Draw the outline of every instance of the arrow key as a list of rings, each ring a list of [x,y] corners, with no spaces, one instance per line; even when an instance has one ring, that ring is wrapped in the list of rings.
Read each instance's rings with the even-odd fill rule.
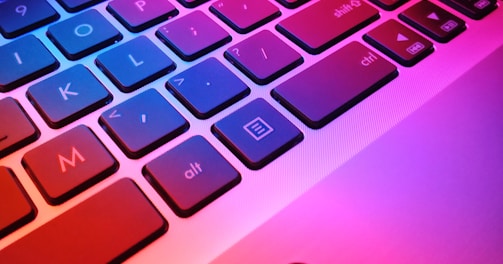
[[[466,29],[466,25],[464,21],[432,3],[427,1],[421,1],[399,14],[399,18],[405,22],[438,42],[445,43],[449,41],[458,35]]]
[[[30,87],[27,92],[27,96],[51,128],[60,128],[78,119],[103,106],[112,100],[112,96],[87,68],[81,65],[77,65],[73,67]]]
[[[433,52],[433,44],[428,40],[411,30],[395,20],[389,20],[367,33],[363,38],[366,41],[404,66],[412,66]]]

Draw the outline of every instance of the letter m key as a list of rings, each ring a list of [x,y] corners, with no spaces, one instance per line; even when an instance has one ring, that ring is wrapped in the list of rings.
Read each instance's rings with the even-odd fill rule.
[[[85,159],[79,152],[75,147],[72,147],[71,156],[71,158],[69,159],[59,154],[58,155],[59,162],[60,166],[61,172],[64,173],[67,171],[67,167],[68,165],[74,168],[76,167],[76,164],[77,160],[81,162],[85,162]]]

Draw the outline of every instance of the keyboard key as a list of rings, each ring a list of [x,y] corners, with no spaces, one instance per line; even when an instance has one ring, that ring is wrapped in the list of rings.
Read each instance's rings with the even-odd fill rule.
[[[280,22],[276,27],[276,29],[311,54],[318,54],[330,47],[341,40],[379,18],[379,11],[363,1],[357,0],[334,0],[332,1],[320,1],[295,14]]]
[[[92,9],[90,10],[79,14],[71,18],[49,27],[47,34],[54,43],[63,53],[69,60],[77,60],[121,40],[122,36],[119,31],[97,11]]]
[[[192,215],[213,201],[239,183],[241,180],[240,174],[201,136],[196,136],[189,139],[146,165],[144,169],[144,174],[149,181],[178,216],[187,217]]]
[[[56,0],[69,12],[77,12],[94,5],[103,1],[104,0]]]
[[[278,8],[266,0],[220,0],[213,3],[210,8],[211,11],[237,32],[242,34],[247,33],[263,25],[277,17],[281,14]]]
[[[0,205],[0,238],[1,238],[23,225],[29,222],[35,218],[37,211],[35,207],[27,195],[25,191],[11,170],[5,167],[0,167],[0,200],[3,201]]]
[[[139,1],[137,0],[115,0],[108,3],[107,10],[110,12],[131,32],[140,32],[161,22],[177,15],[178,11],[169,1],[145,0]]]
[[[264,30],[231,47],[225,52],[224,56],[245,74],[255,82],[259,84],[266,84],[270,82],[304,62],[302,56],[269,31]]]
[[[430,2],[426,1],[421,1],[399,14],[399,18],[405,22],[438,42],[445,43],[451,40],[465,30],[466,26],[464,21],[450,13]]]
[[[371,2],[384,9],[390,11],[394,10],[409,0],[370,0]]]
[[[276,1],[280,3],[284,6],[291,9],[298,7],[303,4],[309,1],[310,0],[278,0]]]
[[[179,2],[186,7],[191,8],[195,7],[204,3],[208,1],[209,0],[178,0],[178,2]]]
[[[200,11],[195,11],[187,15],[163,26],[156,33],[159,38],[164,42],[180,57],[186,61],[191,61],[196,59],[221,46],[226,43],[231,41],[231,36],[217,24],[203,13]]]
[[[148,153],[163,144],[179,135],[188,129],[189,125],[187,121],[154,89],[150,89],[114,107],[102,114],[99,121],[105,129],[129,158],[138,158]]]
[[[375,47],[401,64],[405,66],[412,66],[433,52],[433,44],[428,40],[398,22],[394,20],[389,20],[364,35],[364,39]]]
[[[205,119],[210,117],[249,94],[250,90],[245,84],[215,58],[210,58],[169,79],[167,86],[182,103],[198,118]]]
[[[33,180],[37,185],[42,194],[47,201],[52,204],[60,204],[79,193],[113,173],[118,168],[118,164],[90,129],[82,125],[68,131],[49,141],[26,153],[22,161]]]
[[[15,1],[12,0],[8,1],[0,1],[0,31],[5,38],[14,38],[18,36],[31,31],[58,19],[60,16],[45,0],[31,0]]]
[[[230,115],[214,124],[212,128],[213,133],[248,167],[252,169],[260,169],[291,148],[303,139],[303,134],[289,121],[263,99],[256,99]]]
[[[311,128],[320,128],[358,103],[371,94],[381,86],[393,79],[398,74],[396,67],[369,49],[357,42],[352,42],[280,85],[272,91],[271,95]],[[333,69],[347,69],[337,71]]]
[[[112,96],[87,68],[81,65],[77,65],[32,86],[28,89],[27,96],[51,128],[60,128],[74,121],[107,104],[112,100]]]
[[[37,38],[32,35],[29,35],[13,41],[5,45],[0,47],[0,92],[6,92],[38,78],[58,68],[59,67],[59,63],[47,49]]]
[[[440,0],[446,4],[467,16],[473,19],[479,20],[481,19],[497,8],[497,0]]]
[[[131,92],[152,81],[170,72],[176,67],[173,61],[146,37],[140,36],[122,45],[99,55],[96,60],[96,63],[112,81],[120,89],[124,92]]]
[[[38,139],[40,132],[15,99],[8,97],[0,100],[0,158],[1,158],[17,150]]]
[[[76,264],[95,263],[121,263],[167,231],[168,224],[155,208],[133,182],[127,179],[122,179],[43,225],[14,243],[0,251],[0,262],[5,263],[72,263]]]

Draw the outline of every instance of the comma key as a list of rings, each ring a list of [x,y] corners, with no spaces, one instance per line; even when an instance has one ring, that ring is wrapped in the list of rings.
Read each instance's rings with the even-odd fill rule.
[[[396,77],[398,73],[396,67],[369,49],[357,42],[352,42],[329,56],[280,85],[272,91],[272,96],[310,127],[315,128],[321,128],[371,94],[384,84]],[[349,70],[336,70],[338,69],[351,69]]]

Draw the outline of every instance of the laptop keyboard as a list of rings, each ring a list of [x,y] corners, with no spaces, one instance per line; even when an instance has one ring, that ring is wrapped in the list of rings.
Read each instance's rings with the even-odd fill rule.
[[[3,37],[0,48],[0,160],[17,154],[25,172],[12,170],[13,164],[0,165],[0,200],[9,202],[0,203],[0,238],[5,237],[36,219],[38,210],[19,178],[27,174],[49,206],[63,204],[102,182],[130,162],[141,162],[143,170],[127,172],[142,175],[178,217],[190,217],[240,183],[243,175],[206,139],[215,138],[250,170],[260,170],[304,140],[303,132],[289,118],[296,118],[311,129],[321,129],[399,75],[395,63],[411,68],[433,54],[436,43],[447,43],[467,29],[466,20],[431,2],[419,1],[394,15],[398,19],[380,20],[381,14],[397,9],[407,2],[399,0],[328,0],[318,1],[296,0],[169,0],[161,1],[143,0],[63,0],[53,1],[31,0],[0,0],[0,32]],[[0,262],[104,262],[124,260],[168,231],[168,223],[133,179],[121,178],[0,251]],[[482,19],[497,7],[496,0],[442,0],[445,4],[471,19]],[[208,119],[211,123],[211,131],[197,132],[186,141],[170,143]],[[353,41],[328,54],[327,50],[362,29],[367,31],[361,42]],[[306,57],[318,61],[286,79],[280,79],[305,63]],[[113,153],[103,142],[109,137],[123,153]],[[142,158],[171,143],[171,146],[147,160]],[[151,87],[151,83],[163,79],[164,87]],[[274,82],[269,94],[262,92],[263,87]],[[327,69],[347,69],[324,75]],[[292,116],[280,114],[279,108],[285,108]],[[365,29],[369,24],[379,24],[371,30]],[[239,102],[240,107],[225,111]],[[277,105],[269,104],[270,99],[277,101]],[[47,237],[56,238],[48,244]],[[32,107],[37,111],[24,111]]]

